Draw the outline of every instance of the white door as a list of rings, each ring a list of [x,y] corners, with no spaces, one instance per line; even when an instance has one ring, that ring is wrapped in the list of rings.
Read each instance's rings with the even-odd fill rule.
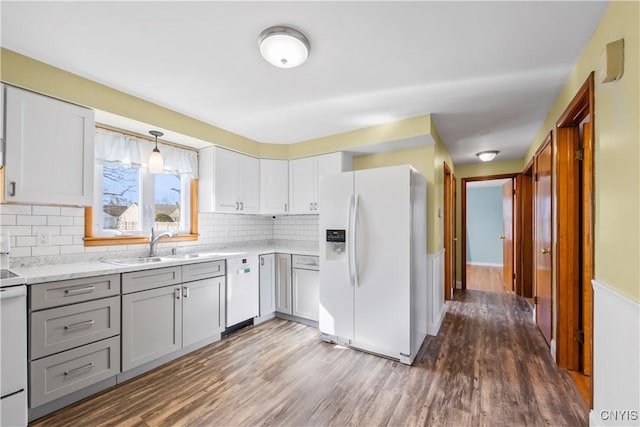
[[[317,159],[310,157],[290,161],[289,166],[290,194],[289,192],[291,206],[290,213],[294,214],[309,213],[314,213],[313,206],[316,201],[317,175]]]
[[[259,160],[253,157],[238,154],[238,158],[239,186],[239,192],[240,210],[244,213],[258,213],[260,200],[260,165]]]
[[[320,279],[319,302],[319,327],[321,332],[352,340],[354,335],[353,313],[354,299],[354,287],[350,273],[351,230],[349,225],[351,220],[354,183],[354,172],[346,172],[338,174],[325,176],[320,179],[320,194],[319,201],[323,206],[322,213],[319,218],[320,242]],[[334,244],[326,242],[326,230],[345,230],[346,238],[346,247],[338,253]]]
[[[275,312],[276,308],[275,299],[275,254],[260,255],[259,279],[260,295],[260,310],[259,315],[262,316]]]
[[[94,114],[92,110],[12,87],[6,87],[6,146],[5,199],[10,202],[47,203],[62,205],[91,205],[93,198],[93,176],[95,131],[94,126]]]
[[[239,202],[238,198],[239,190],[238,182],[239,170],[239,154],[231,151],[215,147],[214,176],[214,189],[215,209],[217,212],[226,211],[239,211]]]
[[[183,347],[185,347],[214,336],[221,333],[225,328],[225,315],[224,311],[225,301],[225,277],[216,277],[187,283],[183,283]]]
[[[292,269],[292,294],[293,300],[292,309],[293,315],[311,320],[318,321],[319,295],[319,271],[300,269]]]
[[[410,170],[405,166],[364,170],[355,172],[356,219],[354,232],[356,241],[355,272],[356,276],[355,299],[355,343],[365,349],[400,359],[400,353],[410,354],[410,273],[411,263],[410,242],[411,220],[410,185]]]
[[[260,159],[260,209],[261,213],[270,214],[283,214],[288,212],[289,204],[288,196],[289,190],[289,166],[287,160],[280,160]]]

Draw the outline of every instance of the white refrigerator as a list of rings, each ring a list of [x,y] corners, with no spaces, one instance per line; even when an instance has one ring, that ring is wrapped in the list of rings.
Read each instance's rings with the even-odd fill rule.
[[[319,218],[320,240],[320,288],[319,327],[323,341],[341,344],[398,360],[403,363],[411,365],[426,336],[427,326],[426,207],[426,179],[409,165],[403,165],[349,172],[321,177],[319,198],[322,208]]]

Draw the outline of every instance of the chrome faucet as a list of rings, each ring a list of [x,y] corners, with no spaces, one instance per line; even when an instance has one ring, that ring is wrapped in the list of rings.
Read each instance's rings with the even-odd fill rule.
[[[175,233],[170,231],[166,231],[158,234],[157,235],[153,227],[151,229],[150,241],[149,256],[152,257],[156,255],[156,248],[159,241],[162,237],[173,237],[177,234]]]

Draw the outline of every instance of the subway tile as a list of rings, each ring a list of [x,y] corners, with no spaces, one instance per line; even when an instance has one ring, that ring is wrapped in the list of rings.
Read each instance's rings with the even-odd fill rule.
[[[59,235],[61,234],[60,230],[60,226],[34,226],[32,231],[32,235],[36,236],[39,234],[43,233],[47,233],[53,235]]]
[[[52,245],[69,245],[73,244],[73,236],[67,235],[59,235],[55,236],[51,236],[50,243]]]
[[[37,247],[37,246],[31,248],[31,256],[38,256],[55,255],[59,255],[60,251],[59,246]]]
[[[46,215],[59,216],[60,214],[60,207],[48,206],[33,206],[32,210],[32,214],[35,215]]]
[[[32,207],[29,205],[0,205],[0,214],[8,214],[31,215],[32,211]]]
[[[73,217],[73,225],[79,226],[83,226],[83,228],[85,224],[85,220],[84,217],[76,216],[77,217]]]
[[[50,225],[71,226],[75,225],[74,224],[74,217],[68,216],[51,216],[47,217],[47,224]]]
[[[3,226],[3,230],[9,231],[8,232],[10,236],[28,236],[32,235],[32,227],[30,226]]]
[[[60,247],[60,254],[75,254],[84,253],[85,249],[83,245],[63,245],[61,246]]]
[[[84,227],[78,226],[61,226],[60,229],[60,234],[67,235],[84,235]]]
[[[15,245],[16,247],[21,246],[36,246],[37,242],[36,241],[36,237],[34,236],[18,236],[14,239],[16,239]]]
[[[2,213],[1,215],[0,213],[0,225],[3,226],[11,226],[16,225],[17,221],[16,218],[17,216],[13,214],[6,214]]]
[[[61,207],[60,212],[61,215],[65,216],[84,217],[85,212],[85,208],[79,207]]]
[[[16,225],[46,225],[47,221],[47,216],[23,215],[16,215]]]
[[[23,257],[27,257],[31,256],[31,247],[15,247],[10,249],[10,255],[12,258]]]

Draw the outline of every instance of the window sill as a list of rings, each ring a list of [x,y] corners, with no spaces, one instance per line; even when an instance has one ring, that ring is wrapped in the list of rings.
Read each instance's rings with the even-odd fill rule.
[[[149,238],[142,236],[116,236],[112,237],[84,237],[84,247],[93,246],[101,246],[124,245],[145,244],[149,244]],[[173,237],[165,237],[160,240],[161,243],[188,241],[196,241],[198,238],[198,234],[186,234]]]

